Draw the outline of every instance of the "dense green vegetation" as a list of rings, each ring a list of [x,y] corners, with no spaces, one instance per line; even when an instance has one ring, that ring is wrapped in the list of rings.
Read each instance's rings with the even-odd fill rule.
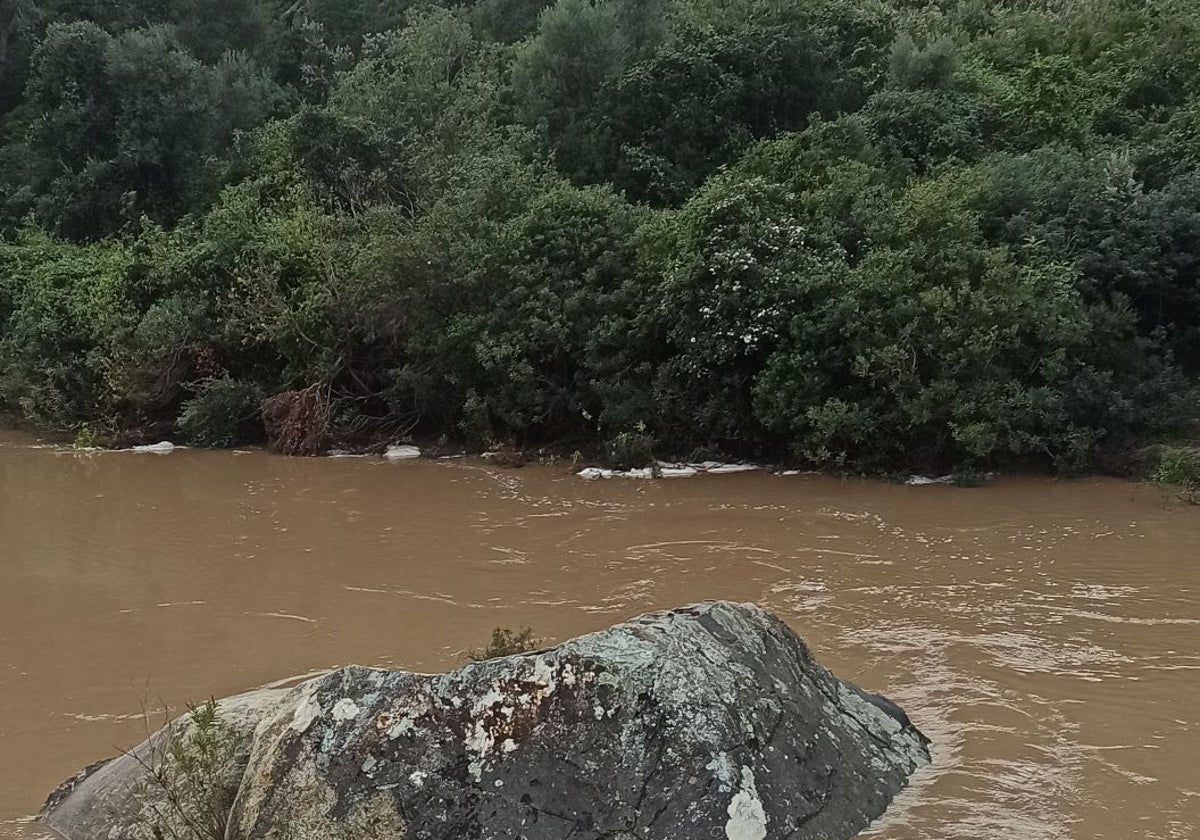
[[[1188,0],[498,0],[419,3],[406,0],[0,0],[0,410],[52,428],[90,427],[123,439],[176,435],[219,446],[263,436],[263,400],[302,390],[307,421],[329,427],[305,439],[354,444],[406,436],[606,451],[614,459],[721,452],[859,469],[1041,463],[1088,470],[1134,445],[1184,431],[1200,412],[1193,383],[1200,368],[1200,6]]]
[[[1152,480],[1158,484],[1173,489],[1181,499],[1190,503],[1200,505],[1200,447],[1166,446],[1158,454],[1157,465],[1151,474]]]

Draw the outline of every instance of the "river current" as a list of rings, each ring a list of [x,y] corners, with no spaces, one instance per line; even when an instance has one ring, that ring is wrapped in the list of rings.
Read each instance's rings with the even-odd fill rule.
[[[1193,840],[1200,832],[1200,512],[1151,487],[1113,480],[1004,479],[973,490],[755,472],[671,480],[581,480],[565,464],[506,469],[471,460],[284,459],[258,452],[82,453],[0,434],[0,839],[40,837],[29,819],[49,791],[79,768],[140,741],[162,710],[349,663],[430,671],[454,667],[497,626],[529,627],[549,642],[592,631],[643,612],[713,598],[755,602],[783,617],[838,675],[897,700],[931,739],[935,759],[868,835],[879,840]]]

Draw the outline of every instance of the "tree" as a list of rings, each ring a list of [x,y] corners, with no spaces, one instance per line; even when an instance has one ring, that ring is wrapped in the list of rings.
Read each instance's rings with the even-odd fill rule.
[[[32,0],[0,0],[0,128],[2,128],[4,115],[8,113],[18,100],[31,47],[30,36],[37,11]]]
[[[592,117],[602,86],[618,76],[626,65],[630,48],[620,27],[616,4],[587,0],[560,0],[542,14],[537,35],[520,46],[512,68],[514,93],[520,114],[527,125],[535,129],[555,158],[560,170],[585,180],[603,171],[596,168],[596,162],[604,160],[604,142]]]
[[[451,344],[463,344],[463,383],[470,389],[467,419],[475,432],[507,437],[588,439],[604,411],[605,331],[607,322],[628,306],[621,293],[635,256],[633,235],[637,215],[608,190],[558,185],[536,198],[500,231],[490,266],[480,278],[486,303],[480,309],[453,315],[447,329]]]
[[[532,33],[536,29],[541,13],[553,4],[555,0],[481,0],[473,6],[473,15],[478,24],[491,38],[504,43],[515,43]]]
[[[940,466],[985,463],[994,458],[1051,458],[1064,470],[1087,468],[1100,444],[1119,445],[1132,430],[1177,422],[1186,393],[1178,374],[1149,343],[1138,338],[1132,313],[1122,303],[1087,303],[1074,267],[1037,252],[1020,261],[1010,251],[985,244],[970,203],[977,176],[953,175],[916,184],[897,203],[886,224],[889,230],[861,262],[848,271],[826,273],[812,279],[792,320],[788,340],[770,360],[754,384],[756,411],[769,428],[789,433],[798,452],[816,462],[881,468],[894,463]]]
[[[259,65],[269,69],[275,65],[284,27],[279,21],[279,0],[171,0],[167,7],[167,20],[175,25],[176,35],[189,52],[206,64],[216,64],[229,50],[252,56]]]
[[[1200,192],[1200,177],[1192,172],[1178,176],[1159,189],[1149,189],[1138,180],[1132,161],[1120,154],[1096,156],[1061,149],[1048,149],[1024,155],[995,157],[985,164],[986,183],[976,197],[984,230],[993,241],[1017,248],[1030,241],[1075,261],[1081,270],[1081,288],[1089,301],[1107,301],[1118,295],[1130,301],[1139,317],[1143,334],[1151,335],[1161,328],[1178,358],[1192,370],[1200,363],[1200,218],[1196,207]]]
[[[226,148],[234,132],[261,122],[276,105],[276,89],[247,58],[229,58],[215,68],[203,65],[184,50],[170,31],[162,27],[132,30],[114,37],[92,23],[53,25],[36,54],[26,98],[30,118],[26,146],[32,156],[34,209],[42,223],[67,237],[80,240],[98,239],[143,216],[168,224],[204,202],[207,165]]]
[[[606,88],[597,121],[611,138],[614,182],[633,198],[657,204],[679,204],[718,166],[734,160],[752,140],[803,127],[812,113],[830,110],[833,104],[826,99],[831,68],[807,35],[768,30],[742,32],[662,47],[650,58],[636,64]]]
[[[664,215],[642,238],[654,240],[645,269],[652,273],[651,287],[643,298],[643,320],[648,321],[668,351],[657,367],[653,388],[660,415],[653,426],[661,438],[695,445],[744,446],[764,437],[750,402],[754,377],[785,335],[788,321],[806,276],[826,271],[823,258],[811,250],[789,191],[764,179],[735,173],[709,181],[678,213]]]
[[[936,167],[976,161],[985,150],[983,122],[971,98],[953,91],[931,90],[883,90],[870,98],[860,115],[875,144],[880,150],[907,164],[917,173],[925,173]]]
[[[333,44],[348,47],[356,51],[362,46],[364,37],[397,29],[403,27],[406,12],[415,7],[439,5],[437,1],[427,2],[420,0],[297,0],[289,5],[289,11],[297,18],[303,18],[317,22],[326,30]]]
[[[878,470],[1042,460],[1075,470],[1106,448],[1138,445],[1196,413],[1183,370],[1200,369],[1200,7],[1182,0],[1082,0],[1076,3],[878,0],[0,0],[0,402],[25,417],[63,426],[89,419],[146,435],[183,432],[196,441],[229,442],[252,433],[259,398],[302,391],[328,410],[329,432],[351,445],[411,434],[580,446],[626,464],[701,450]]]
[[[431,9],[412,16],[407,27],[377,40],[353,69],[341,76],[330,96],[329,111],[345,124],[358,126],[367,142],[374,144],[394,167],[423,175],[428,183],[452,178],[455,165],[479,151],[505,145],[512,135],[499,126],[502,63],[500,47],[477,38],[464,16],[447,10]]]

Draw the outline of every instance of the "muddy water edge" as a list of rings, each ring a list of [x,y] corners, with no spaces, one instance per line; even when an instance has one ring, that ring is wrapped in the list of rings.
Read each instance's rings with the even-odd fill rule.
[[[142,711],[244,691],[282,678],[348,663],[426,670],[452,668],[496,626],[530,626],[550,641],[592,631],[644,611],[715,597],[756,602],[782,616],[839,675],[895,698],[933,740],[935,761],[870,834],[889,840],[1200,838],[1200,512],[1148,487],[1112,480],[1003,480],[982,488],[908,487],[822,477],[749,473],[667,481],[582,481],[560,467],[501,469],[470,461],[385,463],[369,459],[283,459],[256,452],[79,453],[0,433],[0,839],[41,837],[28,820],[48,791],[74,770],[142,739],[147,725]]]

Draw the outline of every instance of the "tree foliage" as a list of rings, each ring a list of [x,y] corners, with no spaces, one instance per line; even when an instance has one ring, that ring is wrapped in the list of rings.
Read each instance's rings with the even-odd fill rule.
[[[307,393],[321,404],[320,440],[367,443],[407,435],[580,448],[621,462],[702,450],[870,470],[1037,462],[1075,471],[1195,422],[1200,328],[1200,9],[1182,0],[1016,3],[987,0],[446,0],[442,2],[223,0],[88,2],[0,0],[0,409],[52,427],[98,429],[115,438],[180,434],[197,443],[227,445],[262,437],[262,401]]]

